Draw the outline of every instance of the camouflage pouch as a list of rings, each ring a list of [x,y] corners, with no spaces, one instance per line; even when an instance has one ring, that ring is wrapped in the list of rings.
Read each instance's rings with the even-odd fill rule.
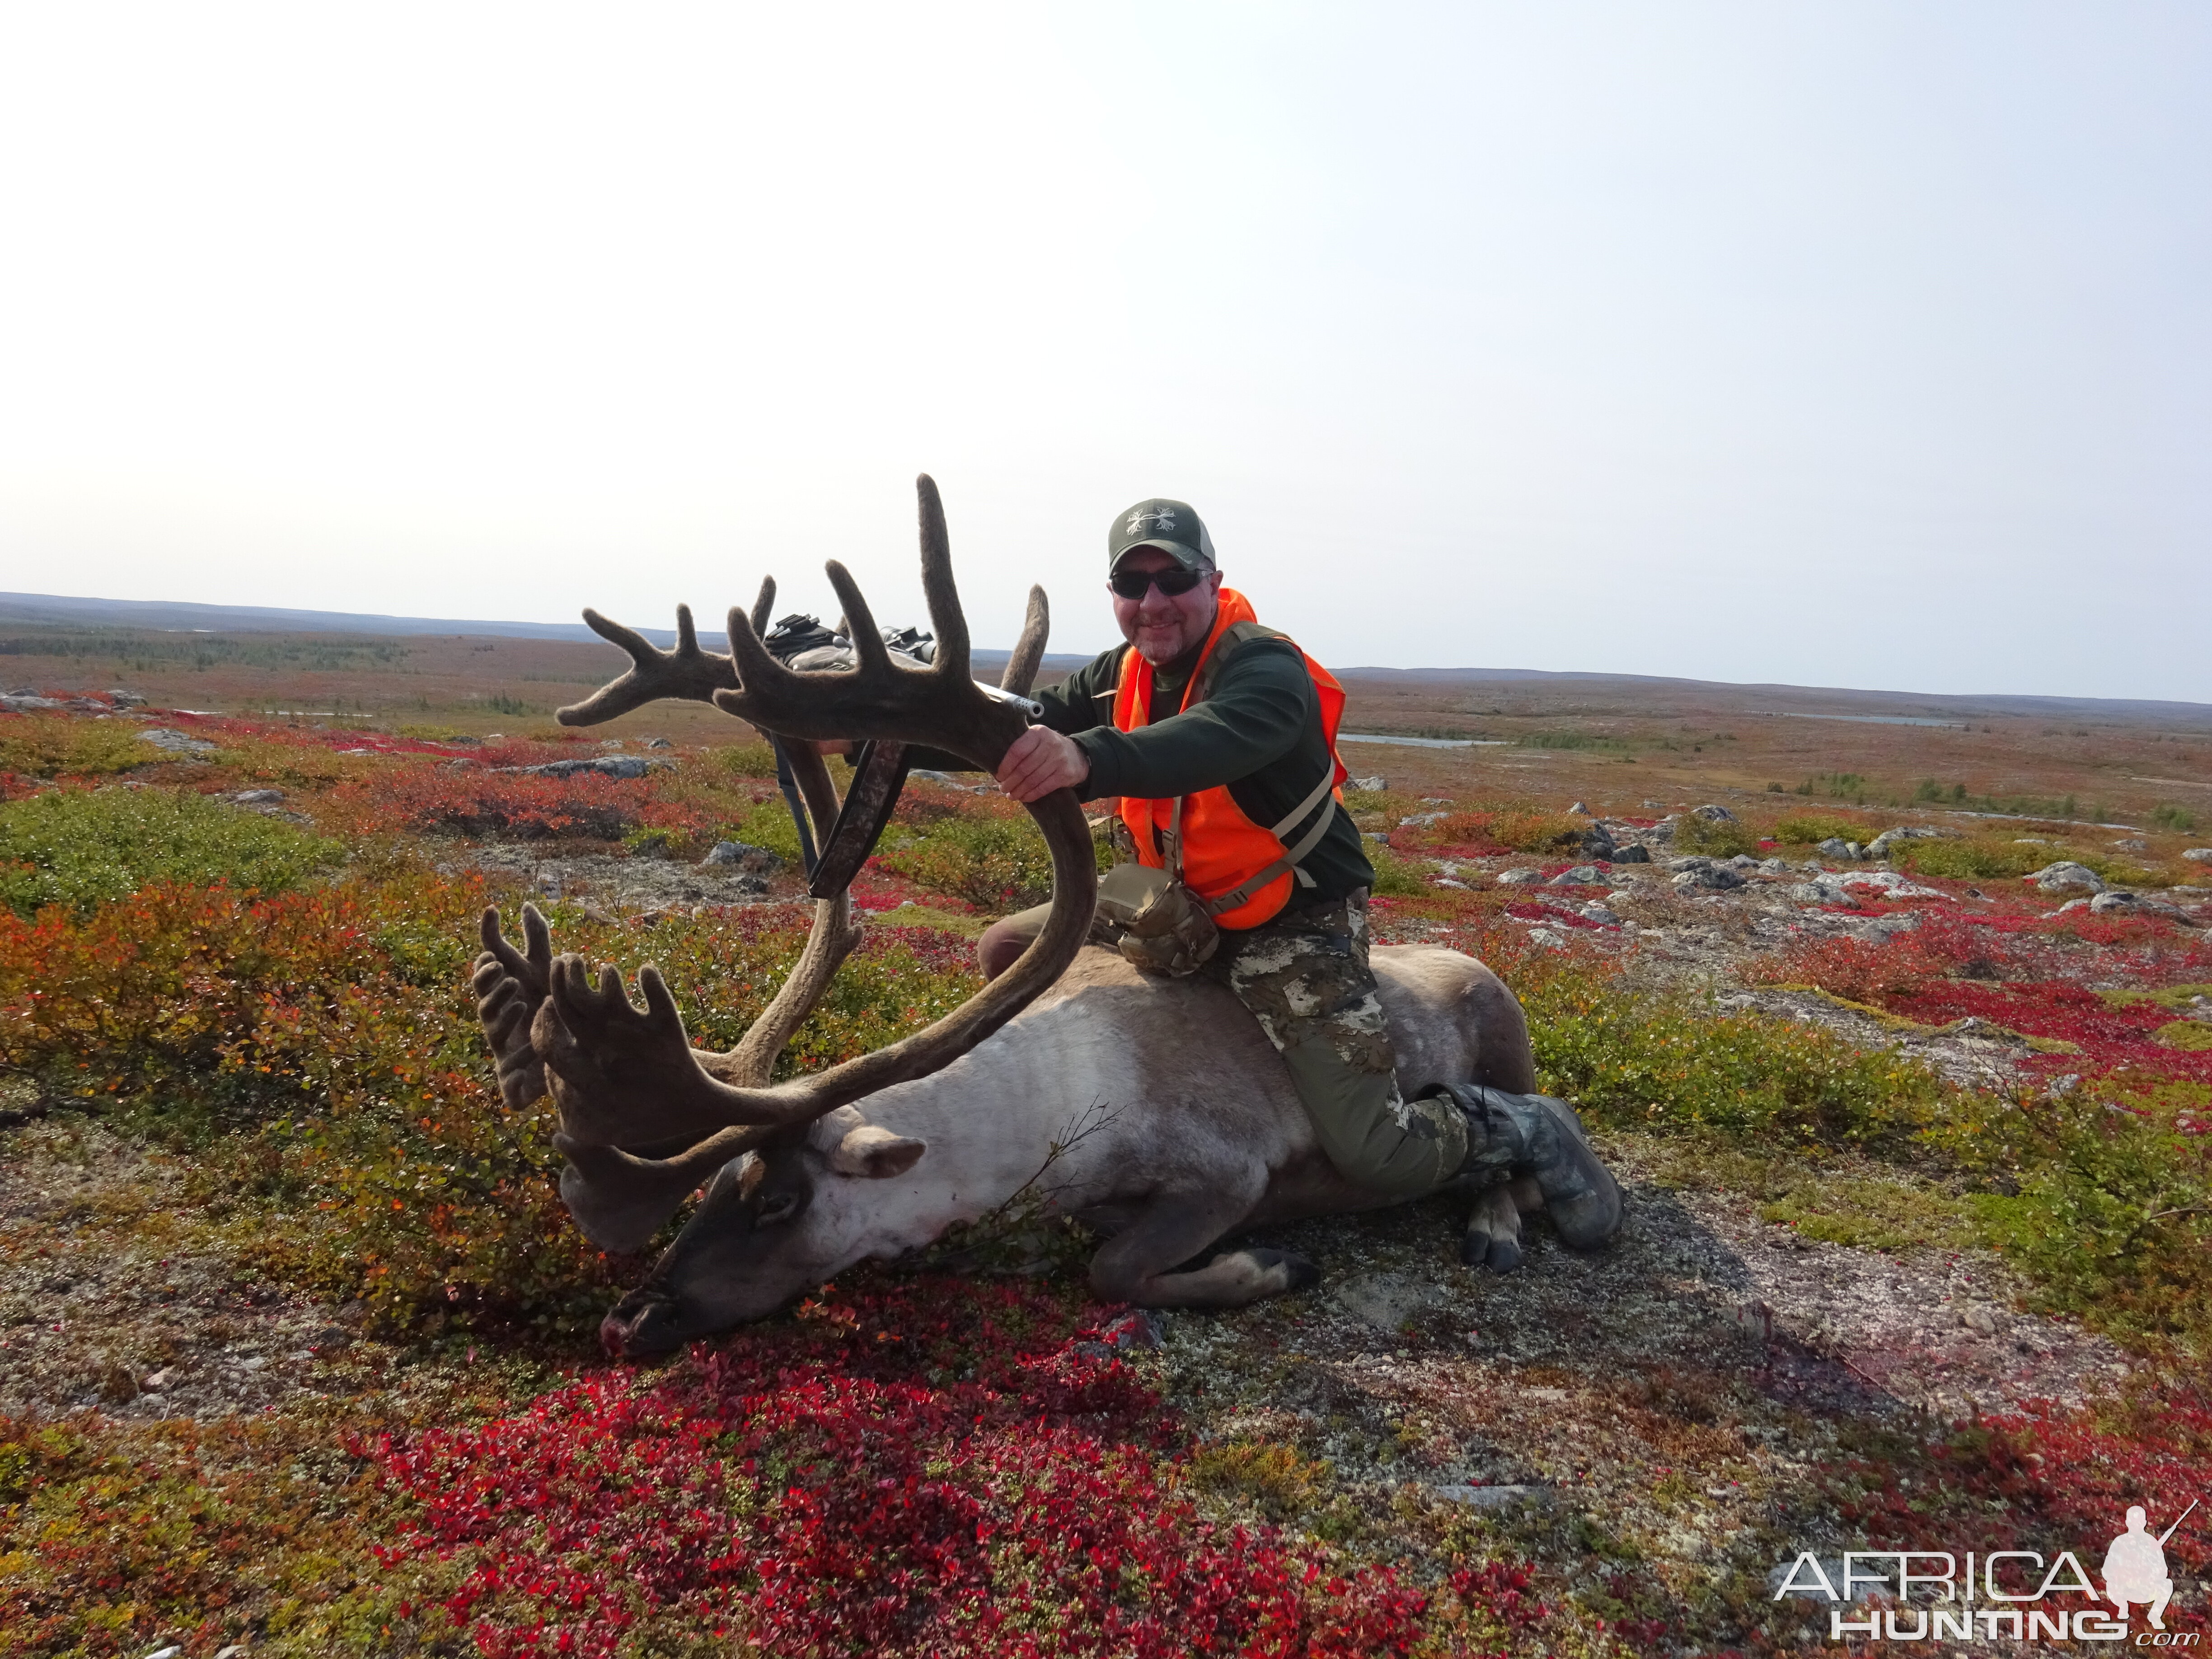
[[[1136,864],[1116,865],[1100,881],[1097,912],[1100,920],[1117,935],[1117,947],[1127,960],[1143,970],[1176,978],[1194,972],[1213,957],[1219,945],[1219,931],[1199,897],[1164,870]]]

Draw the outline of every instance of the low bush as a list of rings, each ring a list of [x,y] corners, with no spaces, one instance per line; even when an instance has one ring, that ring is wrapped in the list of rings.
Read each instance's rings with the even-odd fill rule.
[[[1573,845],[1587,829],[1587,821],[1566,814],[1508,807],[1451,812],[1437,824],[1419,829],[1412,838],[1420,842],[1456,847],[1492,848],[1533,854],[1556,850]],[[1393,830],[1394,840],[1402,833]]]
[[[1730,820],[1709,820],[1687,813],[1678,819],[1673,846],[1674,853],[1722,858],[1759,854],[1762,841],[1758,832],[1744,823]]]
[[[96,720],[52,715],[0,714],[0,773],[39,777],[110,775],[161,758],[161,751],[140,739],[141,726],[125,720]]]
[[[774,779],[778,773],[773,747],[765,741],[728,744],[711,750],[704,763],[712,770],[729,776],[752,779]]]
[[[1870,824],[1861,820],[1826,814],[1799,813],[1784,817],[1775,824],[1772,834],[1774,839],[1787,845],[1812,845],[1831,838],[1866,842],[1879,832]]]
[[[878,854],[882,866],[926,887],[956,896],[988,913],[1006,914],[1044,902],[1051,895],[1052,864],[1048,848],[1035,823],[1025,812],[1015,817],[945,817],[925,832]]]
[[[324,799],[325,820],[357,832],[392,831],[529,840],[562,838],[617,841],[643,818],[652,790],[650,779],[624,780],[589,773],[562,777],[417,763],[378,769],[371,776],[337,783]]]
[[[57,790],[0,805],[0,902],[22,917],[54,904],[82,913],[156,881],[229,884],[241,890],[283,891],[343,860],[343,848],[292,824],[192,793],[150,787]]]

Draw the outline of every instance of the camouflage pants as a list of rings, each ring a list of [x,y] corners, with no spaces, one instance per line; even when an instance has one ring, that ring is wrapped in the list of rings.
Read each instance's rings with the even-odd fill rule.
[[[1449,1101],[1432,1097],[1407,1103],[1396,1083],[1395,1054],[1370,964],[1366,892],[1362,890],[1343,899],[1289,910],[1256,928],[1224,934],[1221,950],[1203,971],[1226,981],[1283,1057],[1324,1151],[1341,1174],[1360,1186],[1397,1198],[1410,1198],[1431,1190],[1457,1172],[1468,1150],[1466,1120]]]
[[[1396,1082],[1395,1054],[1370,963],[1366,891],[1344,898],[1290,909],[1256,928],[1224,933],[1218,951],[1200,972],[1226,984],[1253,1014],[1273,1046],[1281,1054],[1324,1152],[1345,1178],[1372,1191],[1401,1200],[1427,1193],[1458,1172],[1468,1146],[1465,1119],[1450,1101],[1435,1097],[1405,1102]],[[1042,927],[1050,908],[1045,905],[993,924],[981,949],[987,975],[1003,970]]]

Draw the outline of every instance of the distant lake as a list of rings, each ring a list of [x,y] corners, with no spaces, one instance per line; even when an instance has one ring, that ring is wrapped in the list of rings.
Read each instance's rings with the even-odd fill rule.
[[[1893,724],[1918,726],[1969,729],[1967,722],[1923,717],[1799,713],[1793,711],[1777,711],[1787,717],[1866,723]]]
[[[1446,748],[1472,746],[1505,746],[1511,740],[1444,739],[1404,736],[1347,733],[1339,732],[1337,742],[1370,743],[1414,746]]]

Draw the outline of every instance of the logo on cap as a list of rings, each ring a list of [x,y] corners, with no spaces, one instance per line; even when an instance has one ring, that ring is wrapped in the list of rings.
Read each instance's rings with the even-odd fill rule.
[[[1171,532],[1176,529],[1175,515],[1171,508],[1140,508],[1132,511],[1125,526],[1125,534],[1133,536],[1142,533],[1148,529],[1159,532]]]

